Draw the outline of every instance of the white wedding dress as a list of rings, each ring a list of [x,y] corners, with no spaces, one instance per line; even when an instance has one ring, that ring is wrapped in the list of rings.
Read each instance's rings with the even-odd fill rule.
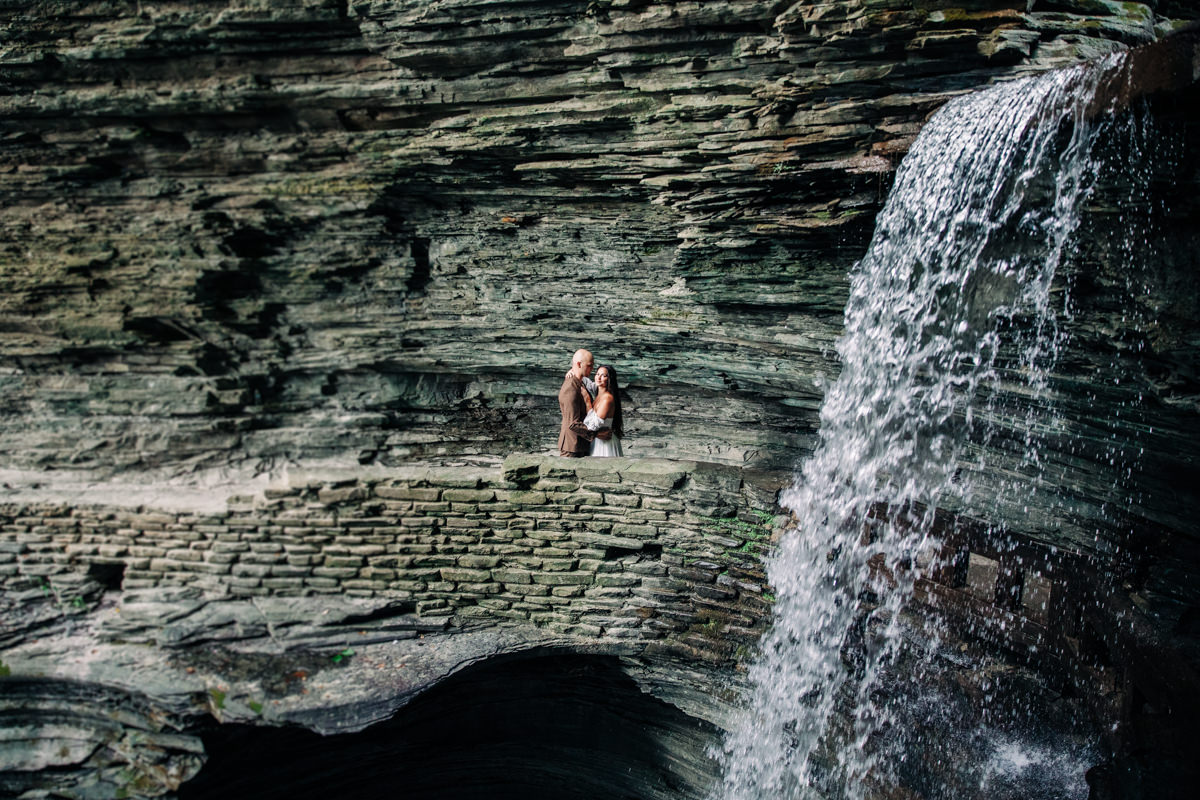
[[[615,434],[606,440],[595,437],[591,444],[590,455],[596,457],[622,457],[622,452],[619,438]],[[584,420],[584,425],[592,432],[611,428],[613,419],[612,417],[601,420],[593,411],[589,411]]]

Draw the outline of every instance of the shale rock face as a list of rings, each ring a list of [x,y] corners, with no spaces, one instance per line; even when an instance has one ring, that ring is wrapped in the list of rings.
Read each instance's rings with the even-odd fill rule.
[[[1154,39],[1187,11],[1178,4],[1018,1],[918,4],[889,0],[831,2],[547,2],[211,0],[199,3],[7,2],[0,66],[0,268],[4,466],[17,469],[188,470],[233,464],[260,471],[291,461],[327,458],[389,465],[415,458],[477,458],[553,448],[557,411],[552,398],[572,350],[583,344],[616,366],[629,397],[631,453],[790,467],[811,445],[823,381],[833,373],[848,268],[861,254],[899,158],[929,112],[953,94],[1023,71],[1051,67]]]
[[[196,718],[303,725],[321,732],[373,723],[468,663],[545,647],[587,653],[594,633],[520,608],[537,629],[448,636],[444,657],[415,655],[421,633],[391,618],[401,566],[363,563],[372,554],[319,552],[337,572],[305,585],[313,554],[276,549],[274,521],[233,581],[233,561],[207,511],[173,518],[175,479],[276,475],[295,465],[395,470],[418,461],[498,465],[504,455],[551,450],[559,421],[553,398],[572,350],[585,345],[616,367],[627,397],[627,453],[789,470],[813,447],[824,384],[833,377],[849,270],[863,252],[899,161],[929,114],[954,95],[1000,80],[1151,42],[1199,12],[1180,0],[753,1],[553,0],[217,0],[130,3],[11,0],[0,6],[0,480],[14,508],[49,500],[59,511],[6,517],[0,559],[7,604],[27,606],[29,630],[3,630],[18,708],[41,724],[103,685],[128,693],[120,726],[76,708],[62,729],[7,736],[36,750],[5,764],[4,791],[37,793],[76,766],[95,792],[172,793],[199,768]],[[1160,648],[1196,664],[1197,418],[1197,94],[1192,90],[1148,102],[1158,134],[1115,131],[1080,242],[1061,274],[1063,348],[1048,393],[1061,411],[1049,416],[1013,383],[1005,385],[975,500],[962,514],[1024,520],[1014,528],[1057,546],[1100,553],[1124,599],[1154,625]],[[204,645],[172,664],[140,643],[102,642],[99,626],[125,577],[152,590],[200,613],[194,633],[257,637],[263,650],[243,659],[287,675],[323,673],[310,694],[204,661]],[[305,653],[301,670],[265,621],[260,594],[342,590],[341,580],[385,606],[347,620],[392,629],[337,681],[330,652]],[[724,700],[694,696],[718,680],[660,660],[632,665],[628,643],[615,636],[603,649],[654,694],[719,727]],[[1027,509],[990,509],[989,486],[1017,477],[1031,427],[1058,492],[1031,491]],[[161,516],[158,544],[133,543],[125,509],[90,514],[64,480],[108,480],[104,504],[146,507],[129,515]],[[425,564],[437,574],[424,617],[462,606],[503,611],[488,588],[459,604],[456,588],[483,566]],[[1129,712],[1165,741],[1183,741],[1154,717],[1192,718],[1130,690]],[[719,600],[752,591],[666,564]],[[680,796],[699,795],[712,767],[688,758]],[[412,518],[470,516],[440,494]],[[1154,138],[1174,148],[1162,158],[1120,156]],[[715,638],[688,623],[669,634],[690,647]],[[323,513],[318,484],[295,495],[304,513]],[[244,595],[226,607],[203,596],[233,587]],[[369,489],[380,481],[361,475],[328,490]],[[637,575],[638,589],[670,591],[659,575]],[[392,682],[410,660],[423,672],[408,684]],[[41,751],[43,741],[75,742],[57,755]],[[676,721],[661,719],[662,739],[676,737]],[[40,606],[38,578],[57,601]],[[359,686],[346,711],[334,698]],[[1131,655],[1153,673],[1153,655]],[[1153,212],[1131,224],[1128,209]]]

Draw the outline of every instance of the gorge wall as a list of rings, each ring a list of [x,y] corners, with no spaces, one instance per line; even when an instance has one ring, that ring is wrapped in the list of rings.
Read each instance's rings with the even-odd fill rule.
[[[1191,3],[1094,0],[707,0],[698,3],[645,0],[218,0],[128,3],[13,0],[0,4],[0,595],[10,720],[76,720],[83,733],[56,756],[36,742],[18,768],[50,767],[32,783],[1,762],[0,788],[37,791],[36,781],[79,764],[86,780],[150,796],[174,791],[201,768],[196,718],[334,732],[378,723],[464,666],[535,652],[611,657],[643,690],[718,729],[743,656],[770,607],[757,565],[775,488],[813,447],[853,265],[863,254],[899,161],[929,115],[949,98],[999,80],[1153,42],[1200,15]],[[1033,545],[1094,559],[1156,643],[1185,662],[1181,687],[1194,680],[1200,576],[1197,285],[1200,107],[1193,76],[1188,87],[1145,100],[1153,135],[1122,127],[1101,144],[1103,173],[1057,281],[1062,347],[1043,399],[1001,381],[994,432],[965,465],[981,488],[974,505],[950,509],[983,531],[998,517]],[[628,462],[575,465],[538,457],[553,448],[559,420],[552,398],[577,346],[616,366],[626,398]],[[1049,476],[1018,510],[992,508],[988,485],[1013,480],[1033,430]],[[692,766],[645,796],[699,796],[707,778],[699,742],[681,762]],[[1103,700],[1126,698],[1143,721],[1169,707],[1103,677]],[[988,550],[1001,581],[1025,550]],[[1180,744],[1153,718],[1141,743]],[[693,723],[654,717],[665,743]],[[125,728],[92,711],[108,703],[125,709]],[[596,706],[617,678],[596,667]],[[1168,158],[1143,160],[1151,137],[1167,142]],[[560,662],[547,675],[588,672]]]
[[[1179,3],[847,0],[843,2],[375,2],[218,0],[198,3],[11,2],[5,5],[6,39],[0,62],[0,189],[4,200],[1,394],[5,467],[15,470],[166,471],[168,475],[233,465],[250,475],[309,460],[390,465],[425,459],[485,460],[553,447],[556,410],[551,399],[572,350],[584,344],[615,364],[630,398],[630,453],[789,468],[811,445],[823,383],[838,368],[830,347],[840,329],[848,269],[861,255],[898,161],[927,115],[949,97],[1007,75],[1052,67],[1150,41],[1193,13]]]

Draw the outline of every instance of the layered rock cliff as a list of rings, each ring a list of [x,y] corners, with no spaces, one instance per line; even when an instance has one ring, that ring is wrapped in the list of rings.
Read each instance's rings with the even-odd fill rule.
[[[552,450],[559,420],[553,397],[572,350],[585,345],[616,367],[627,396],[627,453],[790,469],[812,449],[824,387],[834,374],[849,270],[863,253],[899,161],[930,113],[954,95],[1030,71],[1052,68],[1153,41],[1199,13],[1186,2],[1119,3],[1108,0],[814,1],[231,0],[125,3],[11,0],[0,4],[0,414],[0,470],[7,501],[82,505],[81,488],[98,486],[104,504],[171,507],[177,480],[202,488],[214,473],[244,481],[301,466],[395,467],[421,462],[496,464],[507,452]],[[1163,649],[1191,656],[1196,631],[1197,367],[1195,88],[1150,100],[1149,123],[1116,129],[1104,146],[1106,168],[1059,281],[1062,347],[1044,399],[1002,382],[992,438],[979,444],[977,506],[954,509],[1101,559],[1138,609],[1161,626]],[[990,509],[990,485],[1022,479],[1020,455],[1034,440],[1049,468],[1025,509]],[[12,587],[38,579],[18,551],[1,566]],[[81,566],[47,537],[48,577]],[[194,771],[194,742],[168,741],[176,767]],[[103,563],[105,541],[88,542],[87,563]],[[1164,157],[1148,157],[1151,139],[1168,143]]]
[[[790,467],[811,444],[823,382],[833,371],[848,269],[861,254],[898,160],[928,114],[949,96],[1022,71],[1051,67],[1154,39],[1187,11],[1178,4],[1009,1],[918,4],[889,0],[836,2],[374,2],[225,0],[197,3],[7,2],[2,69],[3,376],[5,466],[18,469],[190,470],[235,464],[255,472],[321,458],[385,464],[552,449],[557,425],[553,394],[573,349],[585,344],[617,368],[629,398],[629,452]]]

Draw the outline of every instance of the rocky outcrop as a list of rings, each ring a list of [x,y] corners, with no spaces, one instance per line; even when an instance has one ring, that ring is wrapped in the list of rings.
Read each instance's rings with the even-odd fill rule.
[[[707,749],[716,742],[736,696],[737,668],[756,641],[770,604],[759,560],[769,543],[780,476],[710,464],[623,459],[577,460],[513,455],[502,470],[411,468],[406,476],[300,477],[255,497],[236,496],[224,512],[39,506],[7,509],[0,542],[5,589],[0,595],[0,665],[5,690],[0,719],[0,792],[31,798],[54,792],[77,796],[206,797],[238,787],[249,796],[284,797],[353,780],[371,787],[401,778],[414,796],[472,796],[470,786],[486,785],[499,796],[546,792],[559,784],[590,795],[616,786],[640,797],[703,797],[717,772]],[[264,752],[293,765],[285,774],[262,768]]]
[[[93,606],[101,590],[179,590],[170,603],[128,599],[96,629],[101,640],[176,645],[237,641],[266,634],[298,646],[330,646],[329,625],[360,624],[360,641],[408,638],[467,622],[517,620],[553,631],[605,641],[639,643],[687,657],[718,662],[749,651],[761,633],[771,604],[759,558],[784,521],[774,501],[785,477],[718,465],[643,459],[569,459],[512,456],[502,470],[417,469],[383,478],[295,478],[292,484],[268,489],[263,496],[234,498],[226,511],[165,513],[115,507],[21,506],[0,510],[0,578],[21,625],[0,640],[19,640],[35,622],[19,613],[21,606],[51,597],[65,612]],[[275,598],[328,595],[321,620],[300,626],[274,617],[290,607]],[[369,611],[356,605],[354,598],[379,598]],[[263,598],[251,606],[243,598]]]

